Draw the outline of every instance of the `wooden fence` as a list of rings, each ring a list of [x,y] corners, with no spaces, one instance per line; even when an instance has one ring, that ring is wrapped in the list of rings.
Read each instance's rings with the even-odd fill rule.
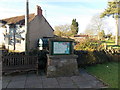
[[[17,72],[26,71],[35,70],[37,74],[38,72],[38,57],[37,56],[33,56],[21,55],[14,55],[10,56],[3,56],[2,59],[2,70],[3,74],[6,73],[4,74],[8,73]]]

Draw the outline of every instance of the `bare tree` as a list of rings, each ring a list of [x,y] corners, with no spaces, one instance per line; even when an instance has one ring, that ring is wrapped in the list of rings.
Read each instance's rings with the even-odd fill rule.
[[[86,28],[84,32],[84,33],[89,35],[93,35],[98,34],[95,32],[97,31],[93,29],[90,23]]]
[[[98,34],[100,33],[98,32],[102,32],[100,31],[104,30],[106,22],[105,22],[103,18],[102,17],[101,19],[99,14],[95,15],[94,15],[91,20],[91,21],[86,28],[85,33],[87,32],[87,34],[91,33],[90,34],[94,35],[92,34],[97,35],[98,35],[98,39],[99,41],[100,38]],[[89,32],[90,33],[88,33],[88,32]]]
[[[69,28],[71,28],[70,25],[66,24],[65,25],[61,25],[53,27],[55,28],[54,34],[58,36],[62,36],[60,37],[64,36],[68,36],[66,37],[70,36],[71,32],[70,34],[71,29]]]

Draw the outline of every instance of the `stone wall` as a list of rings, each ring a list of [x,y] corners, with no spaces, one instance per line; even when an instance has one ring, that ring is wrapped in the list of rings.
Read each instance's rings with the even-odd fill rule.
[[[47,55],[48,59],[47,64],[47,77],[52,77],[63,76],[67,76],[78,75],[79,74],[78,71],[77,60],[76,62],[77,55]]]

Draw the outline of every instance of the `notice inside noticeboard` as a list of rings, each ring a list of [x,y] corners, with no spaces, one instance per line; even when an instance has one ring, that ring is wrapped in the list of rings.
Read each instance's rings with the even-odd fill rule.
[[[53,42],[53,54],[70,54],[70,44],[72,43],[68,42],[64,42],[60,41],[61,42]]]

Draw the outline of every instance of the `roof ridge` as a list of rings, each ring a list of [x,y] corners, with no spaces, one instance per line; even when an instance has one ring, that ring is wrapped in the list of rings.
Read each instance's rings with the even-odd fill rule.
[[[15,16],[7,18],[2,19],[0,20],[4,20],[12,18],[21,17],[26,15],[17,15],[19,16]],[[35,13],[31,13],[28,15],[30,15],[34,14],[35,16]]]
[[[25,15],[20,15],[22,16],[16,16],[8,18],[3,19],[0,21],[4,21],[8,24],[15,24],[23,20],[25,20]],[[31,13],[30,15],[29,13],[29,22],[36,16],[35,13]],[[23,23],[23,22],[22,21],[22,23]]]

